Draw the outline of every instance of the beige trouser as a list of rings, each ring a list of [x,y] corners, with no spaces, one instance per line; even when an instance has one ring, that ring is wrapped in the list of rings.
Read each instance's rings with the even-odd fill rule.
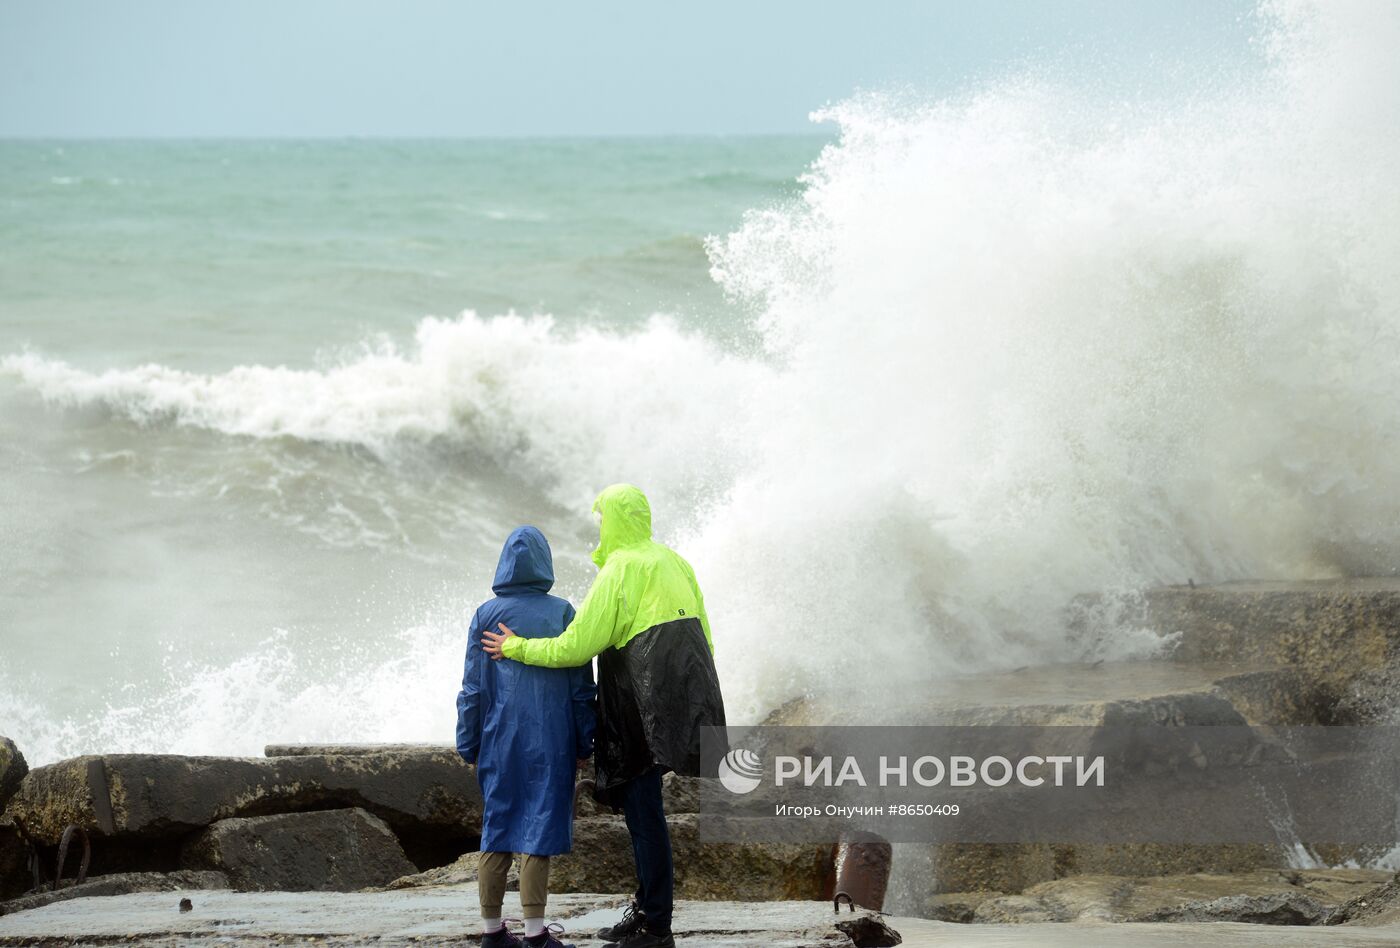
[[[479,861],[478,884],[482,917],[500,918],[508,873],[514,854],[501,852],[483,852]],[[521,854],[520,893],[523,918],[543,918],[547,900],[549,863],[549,856]]]

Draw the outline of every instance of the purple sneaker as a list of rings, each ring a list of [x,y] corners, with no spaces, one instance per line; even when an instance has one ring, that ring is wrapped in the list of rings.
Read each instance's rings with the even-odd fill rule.
[[[557,936],[565,933],[564,927],[557,923],[550,923],[540,935],[524,938],[523,943],[526,948],[575,948],[574,944],[561,942]]]
[[[522,940],[508,930],[503,921],[502,927],[494,932],[482,934],[481,939],[482,948],[521,948]]]

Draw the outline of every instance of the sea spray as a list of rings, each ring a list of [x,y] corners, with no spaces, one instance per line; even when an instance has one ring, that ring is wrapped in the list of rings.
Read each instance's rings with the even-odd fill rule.
[[[385,660],[381,648],[347,647],[330,655],[314,656],[295,649],[285,630],[275,630],[232,663],[216,667],[193,665],[172,653],[163,662],[153,687],[117,689],[101,713],[68,719],[47,703],[17,697],[33,690],[0,672],[0,721],[20,734],[26,754],[43,763],[80,753],[148,752],[261,756],[267,743],[331,743],[346,739],[391,743],[449,739],[442,732],[441,694],[455,695],[462,676],[462,643],[457,621],[465,604],[458,604],[390,636],[393,658]]]
[[[1400,257],[1400,192],[1382,178],[1400,163],[1400,110],[1376,108],[1395,99],[1400,13],[1394,6],[1284,3],[1263,9],[1272,62],[1262,79],[1165,108],[1116,108],[1025,80],[922,107],[862,99],[820,113],[842,130],[811,170],[799,205],[754,213],[738,232],[711,245],[716,279],[753,305],[782,374],[770,391],[769,425],[722,507],[685,544],[714,593],[718,646],[744,655],[727,670],[748,715],[796,692],[844,688],[917,691],[940,673],[1079,658],[1064,637],[1064,609],[1073,594],[1249,576],[1303,578],[1393,571],[1400,562],[1400,462],[1391,447],[1400,431],[1400,405],[1391,394],[1400,346],[1395,258]],[[1113,658],[1150,651],[1151,640],[1135,632],[1097,646]]]

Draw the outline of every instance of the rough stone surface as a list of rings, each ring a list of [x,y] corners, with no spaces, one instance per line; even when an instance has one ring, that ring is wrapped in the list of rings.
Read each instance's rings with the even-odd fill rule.
[[[1192,664],[1162,661],[1055,665],[942,680],[919,696],[893,705],[878,695],[844,694],[832,698],[810,697],[792,700],[771,713],[762,723],[813,726],[842,724],[1015,725],[1096,725],[1110,722],[1208,725],[1242,723],[1244,719],[1218,683],[1240,675],[1275,670],[1278,664],[1255,664],[1226,660]]]
[[[1134,920],[1139,921],[1176,921],[1236,922],[1278,925],[1314,925],[1326,920],[1329,909],[1308,896],[1295,894],[1275,894],[1262,896],[1229,896],[1203,902],[1192,902],[1182,906],[1158,911]]]
[[[282,893],[190,892],[191,912],[178,912],[178,897],[169,893],[139,894],[80,900],[0,917],[0,946],[46,946],[139,945],[166,948],[236,948],[314,944],[323,948],[466,948],[480,943],[474,928],[476,892],[471,884],[373,893]],[[919,919],[883,916],[880,920],[898,932],[907,948],[1266,948],[1375,948],[1397,944],[1400,927],[1302,927],[1209,923],[1110,925],[957,925]],[[851,940],[835,931],[830,902],[727,903],[678,901],[674,925],[678,944],[692,948],[851,948]],[[619,918],[622,896],[551,895],[549,917],[566,926],[566,940],[584,948],[601,948],[595,932]],[[505,914],[519,916],[520,908],[516,893],[506,893]]]
[[[1278,668],[1267,670],[1246,672],[1221,678],[1215,684],[1217,691],[1231,703],[1251,725],[1331,725],[1364,722],[1339,708],[1339,694],[1335,684],[1312,679],[1305,671],[1293,668]]]
[[[1074,875],[1153,876],[1196,874],[1238,874],[1261,870],[1286,870],[1287,856],[1280,846],[1259,844],[1005,844],[961,843],[957,844],[929,844],[919,858],[930,866],[930,884],[936,893],[996,892],[1015,895],[1033,886]],[[1352,853],[1339,850],[1327,853],[1340,861]]]
[[[664,807],[667,814],[699,813],[700,809],[700,778],[690,777],[668,772],[663,778],[662,789]]]
[[[187,842],[183,858],[187,866],[220,870],[227,874],[232,885],[239,890],[322,891],[352,891],[371,886],[381,886],[414,870],[391,829],[381,820],[360,808],[221,820]]]
[[[4,811],[7,803],[18,791],[22,782],[29,770],[24,757],[12,739],[0,734],[0,812]]]
[[[1343,686],[1328,709],[1329,719],[1320,723],[1367,725],[1393,725],[1400,722],[1400,664],[1393,663],[1383,668],[1363,670]]]
[[[1322,724],[1365,723],[1354,715],[1383,706],[1400,688],[1400,577],[1313,582],[1238,582],[1207,586],[1165,587],[1144,592],[1140,607],[1117,617],[1120,622],[1147,627],[1178,640],[1170,661],[1062,665],[939,680],[922,700],[891,705],[878,695],[842,695],[837,699],[794,699],[771,713],[765,724],[817,725],[857,722],[865,724],[1099,724],[1107,714],[1140,714],[1146,701],[1153,714],[1165,709],[1172,723],[1225,723],[1209,719],[1233,710],[1253,724]],[[1349,717],[1345,704],[1350,699],[1358,706]]]
[[[0,818],[0,900],[14,897],[28,890],[32,884],[32,877],[28,867],[27,849],[16,827]]]
[[[1282,870],[1287,868],[1287,854],[1278,845],[1258,844],[1189,844],[1134,843],[1126,844],[1066,845],[1056,846],[1056,878],[1087,874],[1133,876],[1238,875],[1261,870]]]
[[[847,937],[855,948],[890,948],[902,944],[902,939],[898,932],[874,915],[864,913],[836,921],[835,928]]]
[[[677,898],[701,900],[759,901],[793,899],[822,899],[827,895],[829,847],[810,845],[744,845],[700,842],[694,813],[668,817],[674,854]],[[550,891],[631,894],[636,888],[636,879],[630,840],[623,818],[612,816],[577,818],[573,852],[551,859]]]
[[[895,714],[875,696],[853,695],[796,699],[775,710],[764,723],[814,726],[856,721],[866,724],[1134,724],[1186,725],[1343,723],[1333,711],[1338,686],[1306,669],[1279,665],[1286,655],[1259,648],[1240,660],[1227,650],[1209,653],[1194,662],[1170,661],[1065,665],[948,679],[914,702],[901,702]],[[1077,874],[1152,875],[1243,872],[1287,867],[1287,854],[1278,845],[1250,844],[968,844],[934,846],[929,859],[937,892],[997,891],[1014,895],[1033,885]],[[1201,602],[1213,611],[1223,596],[1210,588],[1167,591],[1166,598],[1181,597],[1181,616],[1191,617],[1191,603]],[[1338,862],[1377,854],[1316,844],[1320,856]],[[1376,600],[1388,610],[1391,594],[1400,597],[1400,582]],[[1179,622],[1158,629],[1166,633],[1182,631]],[[1251,634],[1264,635],[1267,630],[1251,628]],[[1191,635],[1205,634],[1197,624]],[[1323,599],[1334,594],[1323,588]]]
[[[1074,876],[1032,886],[1022,894],[982,900],[974,911],[974,921],[988,923],[1095,921],[1119,922],[1172,921],[1232,921],[1277,924],[1315,924],[1328,916],[1334,907],[1359,894],[1372,891],[1389,874],[1373,870],[1288,870],[1275,872],[1261,871],[1236,875],[1199,874],[1135,878],[1101,875]]]
[[[449,745],[424,743],[359,744],[355,743],[321,744],[269,744],[265,746],[265,756],[269,758],[280,757],[371,756],[393,755],[398,757],[411,756],[439,761],[444,755],[456,756],[455,748]],[[699,779],[668,772],[663,778],[663,797],[667,814],[699,812]],[[580,795],[579,815],[601,815],[611,811],[598,805],[586,792]],[[591,777],[591,764],[579,776]]]
[[[1160,632],[1181,636],[1175,657],[1185,661],[1227,661],[1291,667],[1304,673],[1311,681],[1341,686],[1362,671],[1388,667],[1400,654],[1400,579],[1360,579],[1318,582],[1237,582],[1195,587],[1179,586],[1150,590],[1144,596],[1146,625]]]
[[[190,911],[178,911],[178,898],[167,893],[118,896],[111,899],[86,899],[0,918],[0,945],[62,945],[127,944],[177,946],[317,945],[338,948],[345,946],[435,946],[476,946],[481,938],[475,929],[475,886],[350,894],[189,892]],[[873,916],[865,911],[834,918],[828,902],[733,903],[677,901],[674,925],[678,943],[697,948],[846,948],[895,944],[905,925],[928,926],[936,923]],[[618,920],[621,900],[601,895],[551,895],[549,915],[567,928],[566,940],[585,948],[600,948],[597,930]],[[507,892],[505,914],[520,917],[518,895]],[[856,935],[857,941],[836,926],[838,921]]]
[[[1400,922],[1400,873],[1370,890],[1352,896],[1335,909],[1328,919],[1328,924],[1374,924],[1382,922]]]
[[[33,893],[0,904],[0,915],[15,913],[77,898],[120,895],[137,892],[149,892],[228,889],[230,883],[222,872],[202,870],[181,870],[169,873],[124,873],[92,878],[81,884],[68,886],[56,890]]]
[[[1331,869],[1288,870],[1280,874],[1287,880],[1324,904],[1331,906],[1339,906],[1352,900],[1374,892],[1394,877],[1385,869]]]
[[[954,843],[929,846],[930,879],[941,891],[960,892],[998,892],[1015,894],[1037,884],[1052,880],[1063,873],[1057,872],[1055,848],[1047,844],[976,844]]]
[[[422,743],[315,743],[311,744],[265,744],[264,756],[268,758],[291,756],[337,756],[420,755],[432,758],[444,754],[456,755],[455,746],[444,744]]]
[[[255,758],[189,757],[170,755],[116,755],[76,758],[33,770],[11,803],[10,813],[22,817],[31,834],[44,844],[56,844],[64,827],[72,822],[103,838],[147,840],[177,838],[222,819],[337,807],[362,807],[388,822],[421,865],[440,864],[477,845],[482,802],[474,771],[450,751],[425,752]]]
[[[1280,846],[1260,844],[958,844],[929,844],[919,858],[930,866],[930,894],[945,893],[996,892],[1000,894],[1018,894],[1033,886],[1074,875],[1154,876],[1196,874],[1236,875],[1261,870],[1286,870],[1287,855]],[[1355,854],[1335,846],[1324,854],[1338,862]]]
[[[432,886],[457,885],[478,881],[481,853],[477,851],[466,853],[450,864],[395,879],[382,888],[392,890]],[[517,891],[519,882],[518,859],[513,861],[507,875],[507,889]]]
[[[1005,893],[992,891],[993,892],[976,892],[942,893],[929,896],[926,900],[922,911],[918,913],[923,917],[940,921],[964,924],[974,921],[976,911],[979,905],[991,899],[1004,897]]]
[[[1012,895],[986,901],[979,905],[974,914],[974,921],[984,923],[1014,924],[1067,922],[1074,918],[1066,907],[1057,900],[1049,900],[1026,895]]]
[[[662,788],[663,802],[666,814],[671,815],[687,813],[698,813],[700,809],[700,778],[684,776],[673,773],[663,775]],[[576,802],[576,815],[582,817],[613,815],[619,812],[600,804],[586,790],[578,794]],[[591,771],[585,771],[584,776],[591,777]]]

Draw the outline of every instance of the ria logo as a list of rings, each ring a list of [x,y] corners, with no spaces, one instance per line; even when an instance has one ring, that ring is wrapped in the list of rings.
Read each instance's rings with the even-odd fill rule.
[[[718,767],[718,774],[721,784],[729,791],[736,794],[747,794],[758,787],[762,772],[761,760],[757,754],[747,749],[733,749],[723,758]]]

